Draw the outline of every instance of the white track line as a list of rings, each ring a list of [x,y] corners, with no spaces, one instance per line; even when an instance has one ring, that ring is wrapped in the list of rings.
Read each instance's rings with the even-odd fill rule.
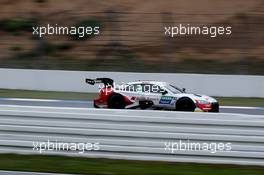
[[[85,108],[71,107],[59,107],[55,106],[57,107],[51,106],[37,106],[21,105],[4,105],[0,104],[0,108],[1,107],[5,108],[3,107],[18,108],[24,108],[39,109],[62,109],[77,110],[87,110],[89,109],[90,110],[95,108],[87,108],[89,107]]]
[[[220,106],[220,110],[221,108],[226,109],[246,109],[257,110],[255,109],[260,110],[264,110],[264,107],[253,107],[239,106]]]
[[[74,103],[91,103],[93,102],[86,100],[88,101],[82,100],[64,100],[48,99],[39,99],[23,98],[0,98],[0,102],[1,100],[4,101],[18,101],[33,102],[59,102]]]

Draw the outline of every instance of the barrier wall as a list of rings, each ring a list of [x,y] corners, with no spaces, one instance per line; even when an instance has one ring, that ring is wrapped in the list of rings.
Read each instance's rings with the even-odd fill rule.
[[[141,160],[181,162],[213,163],[222,164],[264,165],[264,117],[256,115],[230,114],[224,113],[194,113],[163,111],[139,110],[127,110],[85,109],[54,107],[41,107],[0,105],[0,153],[39,154],[49,155],[50,154],[83,157]],[[74,147],[70,148],[66,145],[74,145],[71,143],[82,144],[93,144],[93,150],[83,146],[79,147],[78,151]]]
[[[200,74],[189,74],[167,73],[137,73],[115,72],[69,71],[47,70],[37,70],[15,69],[0,69],[0,88],[7,89],[21,89],[30,90],[53,91],[89,92],[98,92],[98,86],[90,86],[84,83],[85,78],[109,77],[113,79],[118,83],[137,80],[153,80],[169,82],[179,87],[184,87],[190,92],[210,95],[213,96],[222,96],[245,97],[264,97],[264,76],[233,75],[222,75]]]

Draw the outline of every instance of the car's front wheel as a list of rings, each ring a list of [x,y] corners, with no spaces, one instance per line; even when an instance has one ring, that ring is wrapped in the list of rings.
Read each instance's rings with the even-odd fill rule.
[[[195,110],[196,106],[192,100],[191,99],[187,97],[184,97],[180,99],[176,102],[176,111],[186,111],[193,112]]]

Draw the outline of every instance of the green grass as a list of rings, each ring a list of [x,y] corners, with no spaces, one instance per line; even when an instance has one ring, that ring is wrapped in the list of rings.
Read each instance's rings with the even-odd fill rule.
[[[24,155],[4,154],[0,154],[0,169],[3,170],[29,171],[40,172],[73,173],[77,174],[100,175],[233,175],[237,174],[242,175],[262,175],[264,171],[264,167],[250,166],[225,165],[203,164],[179,163],[158,162],[140,161],[117,160],[107,159],[98,159],[86,158],[68,157],[54,156],[32,155]]]
[[[219,101],[220,105],[231,106],[249,106],[260,107],[264,107],[264,98],[250,98],[234,97],[217,97],[215,98]]]
[[[86,93],[68,92],[64,92],[44,91],[38,91],[22,90],[18,90],[0,89],[0,98],[28,98],[47,99],[51,99],[72,100],[90,100],[94,99],[97,95],[96,93]],[[250,98],[230,97],[215,97],[220,103],[220,105],[239,106],[247,106],[264,107],[264,98]]]

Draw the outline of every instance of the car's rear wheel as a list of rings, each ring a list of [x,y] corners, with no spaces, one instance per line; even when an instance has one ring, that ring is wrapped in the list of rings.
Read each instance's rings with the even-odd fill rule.
[[[113,94],[110,98],[109,96],[108,103],[108,108],[113,109],[124,109],[125,107],[125,102],[124,97],[120,94]]]
[[[180,99],[179,99],[176,104],[176,111],[186,111],[193,112],[195,110],[196,106],[193,101],[189,98],[188,97],[184,97]]]

